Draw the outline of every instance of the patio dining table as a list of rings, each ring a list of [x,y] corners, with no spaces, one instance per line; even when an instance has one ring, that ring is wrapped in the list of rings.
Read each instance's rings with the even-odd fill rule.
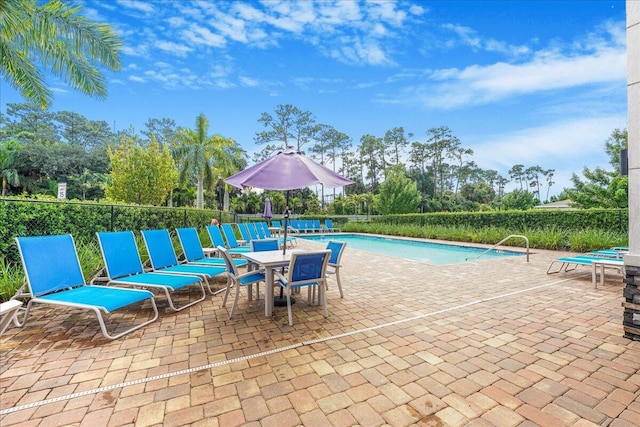
[[[274,269],[282,267],[288,266],[291,260],[292,254],[296,252],[303,252],[303,250],[299,250],[290,250],[283,254],[282,250],[264,251],[243,253],[240,255],[251,264],[264,267],[265,271],[265,316],[269,317],[273,315],[274,298],[273,285],[273,277]]]

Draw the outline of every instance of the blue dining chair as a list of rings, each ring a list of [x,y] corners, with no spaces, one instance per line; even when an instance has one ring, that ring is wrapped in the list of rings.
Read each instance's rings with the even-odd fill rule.
[[[322,250],[311,252],[299,252],[293,253],[291,259],[287,276],[277,273],[278,279],[276,283],[285,291],[287,303],[289,325],[293,327],[293,319],[291,305],[291,294],[294,289],[298,289],[302,287],[316,287],[318,290],[319,302],[324,308],[324,318],[328,317],[328,311],[326,301],[326,270],[331,250]],[[311,302],[311,292],[309,292],[309,301]]]

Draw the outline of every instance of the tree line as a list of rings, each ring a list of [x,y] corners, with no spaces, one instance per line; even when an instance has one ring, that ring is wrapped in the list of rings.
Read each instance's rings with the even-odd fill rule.
[[[194,129],[180,127],[170,118],[149,118],[138,135],[133,128],[115,131],[104,121],[94,121],[71,111],[52,112],[33,103],[7,105],[6,114],[0,115],[0,159],[3,195],[20,194],[56,194],[57,182],[68,182],[68,198],[84,200],[104,200],[159,205],[205,207],[232,210],[239,213],[259,213],[265,196],[269,196],[276,211],[284,211],[284,198],[273,191],[260,195],[231,188],[222,180],[246,167],[249,160],[244,149],[232,139],[218,135],[208,136],[208,119],[203,113],[196,118]],[[298,190],[290,202],[295,213],[355,213],[465,211],[496,209],[528,209],[549,198],[554,170],[516,164],[503,176],[494,170],[484,170],[473,162],[473,150],[464,146],[447,126],[430,128],[421,142],[398,126],[389,130],[382,136],[362,135],[355,147],[352,138],[329,125],[316,123],[314,115],[289,104],[276,106],[273,114],[264,112],[257,121],[263,129],[255,133],[255,143],[264,147],[253,158],[254,163],[263,160],[289,145],[356,182],[344,188],[342,194],[324,194],[322,188],[319,198],[309,189]],[[601,207],[622,206],[626,201],[626,182],[615,169],[620,147],[626,147],[626,131],[615,130],[605,144],[614,171],[584,169],[584,179],[573,174],[574,189],[565,189],[560,197],[572,198],[578,207],[593,207],[595,202]],[[505,193],[505,186],[512,181],[516,186],[515,190]]]

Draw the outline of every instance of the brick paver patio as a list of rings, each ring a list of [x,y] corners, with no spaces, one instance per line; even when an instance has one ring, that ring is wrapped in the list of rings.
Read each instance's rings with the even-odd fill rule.
[[[345,298],[340,300],[334,277],[330,277],[329,318],[324,320],[321,308],[306,305],[306,291],[294,307],[294,327],[287,326],[286,308],[276,308],[274,318],[264,318],[263,300],[249,301],[242,294],[236,318],[231,320],[218,295],[179,313],[168,311],[166,301],[158,297],[161,319],[145,328],[114,341],[104,339],[94,318],[84,312],[36,307],[24,330],[10,327],[0,340],[0,426],[185,426],[406,426],[413,425],[430,426],[635,426],[640,425],[640,343],[622,338],[622,276],[610,273],[604,288],[592,289],[589,269],[547,276],[548,263],[561,254],[537,250],[527,265],[522,257],[434,266],[362,252],[346,247],[342,279]],[[298,239],[301,248],[320,248],[321,244]],[[144,309],[136,312],[140,318],[150,314]],[[132,312],[122,320],[131,321]]]

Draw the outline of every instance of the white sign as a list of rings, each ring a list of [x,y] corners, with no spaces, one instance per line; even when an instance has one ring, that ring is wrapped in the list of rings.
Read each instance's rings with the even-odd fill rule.
[[[66,199],[66,197],[67,183],[58,183],[58,187],[57,198],[60,199]]]

